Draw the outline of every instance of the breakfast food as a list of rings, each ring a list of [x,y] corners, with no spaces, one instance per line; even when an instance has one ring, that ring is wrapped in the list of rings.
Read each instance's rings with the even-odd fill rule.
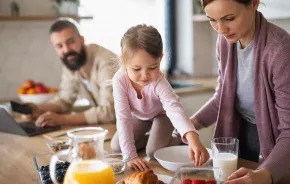
[[[204,180],[192,180],[192,184],[205,184],[208,183]]]
[[[95,158],[96,154],[96,152],[93,146],[88,143],[81,143],[79,147],[78,154],[78,156],[84,160],[86,160],[90,159]]]
[[[182,184],[216,184],[216,181],[214,180],[202,180],[196,179],[192,180],[190,179],[187,179],[183,180]]]
[[[42,83],[38,82],[38,83],[32,80],[26,80],[18,90],[18,94],[39,94],[50,93],[54,93],[58,91],[58,89],[54,87],[49,87],[45,85]]]
[[[181,183],[184,184],[192,184],[192,180],[188,179],[186,179]]]
[[[118,173],[121,172],[125,165],[125,163],[121,162],[120,159],[114,158],[108,158],[110,159],[106,159],[106,160],[112,168],[114,173]]]
[[[62,150],[67,149],[70,147],[69,143],[68,143],[64,141],[56,141],[54,142],[50,145],[49,145],[52,151],[55,152]]]
[[[65,174],[67,169],[70,165],[70,163],[66,161],[64,162],[60,162],[56,164],[56,178],[58,182],[62,183],[64,179]],[[53,184],[53,183],[50,176],[49,169],[49,165],[44,166],[40,167],[39,171],[42,183],[45,184]]]
[[[158,180],[157,174],[156,176],[151,169],[146,171],[142,171],[134,173],[124,179],[123,184],[165,184],[162,181]]]

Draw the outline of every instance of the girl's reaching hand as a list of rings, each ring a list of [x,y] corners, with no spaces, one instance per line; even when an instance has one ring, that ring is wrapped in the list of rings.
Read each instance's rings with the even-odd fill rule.
[[[190,159],[194,161],[196,167],[197,166],[202,166],[209,158],[210,157],[208,152],[206,148],[201,144],[198,136],[195,132],[191,131],[193,132],[187,132],[185,136],[188,141],[189,145],[189,155]]]
[[[133,159],[128,162],[129,167],[133,168],[138,171],[140,171],[149,170],[149,166],[147,161],[139,157],[137,157]]]

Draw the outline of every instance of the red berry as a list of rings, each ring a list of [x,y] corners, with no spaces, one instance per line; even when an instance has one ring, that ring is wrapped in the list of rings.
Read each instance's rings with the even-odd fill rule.
[[[192,184],[206,184],[206,181],[204,180],[192,180]]]
[[[185,179],[182,183],[183,184],[191,184],[193,182],[189,179]]]
[[[216,184],[216,181],[214,180],[209,180],[205,183],[208,184]]]

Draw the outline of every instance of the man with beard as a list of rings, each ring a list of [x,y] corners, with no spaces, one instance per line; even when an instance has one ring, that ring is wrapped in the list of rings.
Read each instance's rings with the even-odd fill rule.
[[[29,104],[32,108],[32,118],[37,118],[36,125],[43,127],[43,126],[83,124],[100,123],[107,123],[115,121],[115,116],[113,99],[112,94],[112,87],[108,81],[111,80],[116,70],[117,70],[116,63],[117,56],[110,51],[98,45],[94,44],[84,45],[84,37],[80,35],[76,22],[71,19],[63,18],[55,21],[50,28],[50,35],[51,41],[56,51],[64,65],[60,87],[60,92],[56,97],[47,103],[39,105]],[[68,114],[71,110],[73,104],[79,95],[84,96],[90,101],[91,108],[83,112],[75,114]]]

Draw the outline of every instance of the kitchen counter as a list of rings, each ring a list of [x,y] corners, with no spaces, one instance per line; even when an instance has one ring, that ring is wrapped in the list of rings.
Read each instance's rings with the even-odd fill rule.
[[[209,77],[207,78],[183,78],[185,79],[177,78],[169,78],[169,81],[172,83],[176,84],[180,84],[180,86],[187,86],[189,87],[174,88],[174,90],[178,95],[185,94],[193,94],[207,92],[214,92],[217,84],[217,78],[215,77]]]
[[[173,90],[178,94],[198,93],[207,92],[212,92],[214,91],[217,84],[217,77],[209,77],[205,78],[169,78],[169,81],[172,82],[177,83],[188,87],[176,88]],[[76,111],[79,111],[80,106],[84,106],[87,107],[89,102],[83,99],[80,99],[75,105]],[[11,99],[2,99],[0,100],[0,104],[4,104],[9,102]],[[12,99],[18,102],[20,102],[20,100],[18,99]],[[81,105],[79,104],[80,102],[81,104]],[[192,83],[192,88],[191,86]]]

